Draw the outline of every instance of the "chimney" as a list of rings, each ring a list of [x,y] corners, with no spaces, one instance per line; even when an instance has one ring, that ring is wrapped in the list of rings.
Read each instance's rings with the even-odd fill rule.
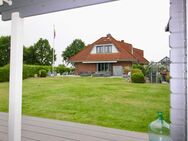
[[[122,43],[124,43],[124,40],[121,40]]]
[[[109,33],[108,35],[107,33],[107,37],[111,37],[113,36]]]

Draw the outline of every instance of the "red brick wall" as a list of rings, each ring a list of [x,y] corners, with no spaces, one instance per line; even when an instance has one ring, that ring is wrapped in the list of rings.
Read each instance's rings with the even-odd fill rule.
[[[78,75],[82,72],[96,72],[96,64],[92,63],[93,64],[78,63],[75,63],[75,69],[76,67],[75,72],[75,74],[79,74]]]
[[[113,63],[113,66],[122,66],[124,68],[126,66],[132,66],[132,62],[131,62],[119,61],[121,62]]]
[[[95,63],[90,64],[80,63],[75,63],[75,74],[79,75],[80,73],[85,72],[92,72],[92,73],[96,72],[96,68],[97,70],[96,65]],[[112,62],[112,67],[115,66],[122,66],[124,68],[126,66],[132,66],[132,62],[119,61],[121,62],[113,63]]]

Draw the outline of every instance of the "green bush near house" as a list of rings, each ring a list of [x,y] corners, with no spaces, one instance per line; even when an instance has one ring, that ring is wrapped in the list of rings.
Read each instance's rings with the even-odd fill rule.
[[[75,70],[73,69],[75,68],[69,68],[63,65],[59,65],[58,67],[55,67],[55,70],[58,74],[59,72],[62,76],[63,73],[69,73]]]
[[[131,74],[137,73],[141,73],[143,72],[139,69],[132,69],[131,72]]]
[[[46,77],[47,75],[47,71],[44,69],[40,70],[39,71],[39,77]]]
[[[142,72],[138,72],[140,73],[134,73],[131,75],[131,79],[133,83],[145,83],[145,81],[144,76]]]
[[[67,71],[65,66],[63,65],[59,65],[61,66],[55,67],[55,70],[56,72],[61,74],[61,75],[65,72]]]
[[[133,64],[132,68],[134,69],[138,69],[141,70],[145,77],[146,73],[146,70],[144,66],[139,64]]]

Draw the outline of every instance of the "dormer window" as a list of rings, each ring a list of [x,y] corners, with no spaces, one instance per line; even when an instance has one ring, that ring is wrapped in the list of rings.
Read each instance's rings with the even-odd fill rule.
[[[96,52],[97,54],[101,54],[104,53],[102,54],[108,53],[112,53],[112,45],[97,45],[96,48]]]
[[[92,54],[105,54],[118,53],[118,51],[115,45],[113,44],[100,44],[96,45],[92,48],[91,53]]]
[[[96,46],[96,53],[103,53],[103,46]]]

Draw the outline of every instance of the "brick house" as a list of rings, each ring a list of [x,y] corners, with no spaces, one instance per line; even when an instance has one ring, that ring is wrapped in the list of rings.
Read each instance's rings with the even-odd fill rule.
[[[123,41],[123,40],[119,41],[112,37],[113,36],[109,34],[105,37],[103,37],[99,39],[93,43],[87,46],[82,50],[78,53],[70,58],[69,60],[75,67],[75,74],[88,73],[95,73],[99,72],[108,73],[111,75],[118,76],[123,75],[123,68],[127,66],[133,66],[131,65],[135,63],[144,64],[149,64],[148,60],[144,58],[144,51],[133,47],[132,45]]]

